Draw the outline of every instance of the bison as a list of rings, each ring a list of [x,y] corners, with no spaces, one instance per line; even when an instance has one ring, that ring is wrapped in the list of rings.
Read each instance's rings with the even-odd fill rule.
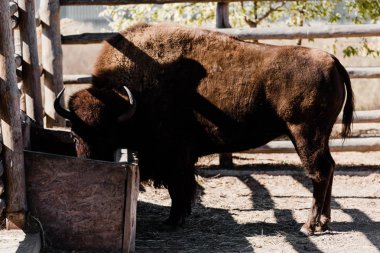
[[[346,137],[350,132],[354,107],[353,93],[348,73],[334,55],[322,51],[298,46],[277,46],[243,41],[231,36],[214,31],[181,27],[173,24],[138,24],[127,29],[105,42],[94,66],[92,87],[75,93],[69,100],[69,111],[59,105],[62,94],[56,97],[55,105],[57,113],[70,120],[78,157],[112,160],[114,151],[119,148],[126,148],[138,151],[139,166],[142,178],[153,178],[157,183],[167,186],[172,202],[169,216],[165,224],[175,226],[182,224],[186,216],[190,214],[192,201],[196,187],[194,164],[200,156],[216,153],[240,151],[258,147],[282,135],[287,135],[292,141],[305,169],[313,184],[313,199],[309,217],[300,231],[307,235],[326,230],[331,217],[330,205],[333,176],[335,164],[329,150],[328,141],[334,124],[343,106],[342,136]]]

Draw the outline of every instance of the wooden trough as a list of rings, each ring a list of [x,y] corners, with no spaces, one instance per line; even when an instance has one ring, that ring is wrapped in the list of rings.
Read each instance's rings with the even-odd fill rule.
[[[30,215],[39,221],[42,227],[44,240],[54,248],[69,250],[88,250],[124,252],[134,251],[134,243],[136,224],[136,207],[139,183],[138,165],[122,162],[108,162],[85,159],[81,159],[65,155],[72,153],[67,142],[69,136],[68,132],[39,129],[32,132],[33,148],[45,152],[31,151],[24,151],[26,178],[26,186],[27,198]],[[57,153],[57,145],[63,145],[62,154],[50,154],[47,146],[39,145],[50,139],[50,147],[54,147]]]

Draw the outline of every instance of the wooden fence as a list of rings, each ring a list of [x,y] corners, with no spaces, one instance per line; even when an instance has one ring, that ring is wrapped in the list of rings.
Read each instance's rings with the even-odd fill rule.
[[[3,142],[2,153],[5,175],[7,179],[5,187],[5,191],[7,202],[6,212],[7,218],[7,228],[22,228],[25,222],[26,202],[25,174],[24,165],[24,141],[22,133],[20,106],[20,98],[17,83],[16,73],[15,52],[11,26],[11,13],[18,11],[19,29],[24,49],[24,55],[22,63],[24,70],[23,75],[28,76],[28,80],[25,80],[24,87],[24,91],[29,91],[39,85],[39,74],[34,80],[31,71],[39,61],[35,62],[32,58],[37,55],[37,47],[32,48],[31,45],[37,41],[34,27],[34,35],[24,30],[31,30],[30,25],[30,20],[31,16],[28,14],[33,8],[33,1],[23,0],[18,0],[18,8],[15,3],[6,1],[0,1],[0,98],[0,109],[2,136]],[[27,99],[29,107],[32,110],[27,112],[31,119],[35,119],[34,102],[32,93],[28,93],[29,99]],[[37,113],[42,117],[42,112]],[[3,190],[4,189],[0,189],[0,194]],[[33,24],[35,24],[33,15]]]
[[[241,28],[243,29],[230,28],[228,20],[228,2],[236,2],[233,0],[228,0],[221,2],[217,1],[216,14],[216,30],[235,36],[241,39],[261,40],[270,39],[285,39],[328,38],[351,37],[365,37],[380,36],[380,25],[376,24],[356,25],[340,25],[317,27],[296,27],[287,29],[279,28]],[[168,3],[193,2],[213,2],[215,1],[175,0],[96,0],[61,0],[60,5],[106,5],[129,4],[140,4],[153,3],[157,4]],[[379,142],[380,138],[374,138],[375,140],[366,139],[349,141],[343,142],[342,140],[334,141],[330,144],[335,151],[342,151],[355,150],[359,151],[380,150]],[[61,36],[61,44],[82,44],[99,43],[108,38],[114,35],[114,33],[86,33],[82,34]],[[349,73],[351,78],[380,78],[380,66],[369,68],[348,68]],[[290,141],[286,142],[287,149],[281,147],[285,144],[274,141],[267,145],[247,152],[293,152],[295,151]],[[380,111],[370,111],[368,112],[357,112],[355,119],[356,122],[378,122],[380,118]],[[61,78],[65,84],[90,83],[92,78],[88,75],[66,75]],[[232,167],[232,154],[221,154],[220,159],[221,166],[226,167]]]

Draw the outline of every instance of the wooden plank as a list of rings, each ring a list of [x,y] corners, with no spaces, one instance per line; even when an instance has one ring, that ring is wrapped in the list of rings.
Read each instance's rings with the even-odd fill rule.
[[[348,67],[347,70],[351,78],[380,78],[380,67]]]
[[[224,168],[233,168],[233,158],[232,153],[220,153],[219,156],[219,165]]]
[[[40,16],[42,28],[42,36],[41,40],[42,48],[42,61],[44,76],[43,80],[44,84],[44,90],[45,98],[44,107],[46,118],[46,127],[59,126],[64,126],[64,119],[55,112],[53,104],[57,94],[63,87],[63,82],[62,63],[63,59],[60,32],[60,5],[59,0],[42,0],[40,3]]]
[[[35,11],[34,0],[18,0],[19,8],[19,24],[22,46],[22,78],[23,82],[22,89],[25,95],[26,111],[27,116],[33,120],[37,126],[43,127],[43,115],[42,98],[40,76],[40,70],[37,47],[37,40],[35,18]]]
[[[283,27],[261,28],[238,28],[216,29],[214,30],[237,37],[244,40],[255,40],[278,39],[292,39],[323,38],[354,37],[363,37],[380,36],[380,24],[366,24],[362,25],[332,25],[304,27]],[[62,36],[62,44],[82,44],[99,43],[115,35],[115,33],[82,33],[84,34]]]
[[[16,70],[17,82],[17,83],[21,83],[21,85],[22,87],[22,71],[20,67],[21,67],[22,63],[22,51],[21,44],[22,46],[20,31],[19,29],[15,29],[11,32],[13,32],[13,38],[15,49],[15,55],[19,55],[21,59],[20,66],[18,66]],[[22,112],[26,112],[25,96],[24,93],[21,92],[20,97],[20,108]],[[23,88],[19,86],[18,85],[19,90]],[[17,62],[16,65],[17,66]]]
[[[294,27],[282,27],[260,28],[234,28],[228,29],[221,31],[244,40],[255,40],[278,39],[300,39],[323,38],[355,37],[365,37],[380,36],[380,24],[366,24],[364,25],[334,25]]]
[[[229,6],[227,2],[218,2],[216,8],[216,28],[231,28],[231,26],[229,22]]]
[[[27,151],[25,157],[27,176],[27,184],[28,202],[30,207],[31,215],[37,218],[41,223],[44,229],[46,241],[51,243],[55,247],[68,250],[96,250],[104,252],[122,250],[122,246],[124,223],[125,187],[128,165],[124,163],[115,163],[92,160]]]
[[[62,44],[90,44],[101,43],[101,42],[110,38],[118,34],[118,33],[111,32],[109,33],[85,33],[74,35],[65,35],[61,37]]]
[[[369,110],[367,111],[355,111],[354,114],[354,123],[376,123],[380,122],[380,110]],[[338,116],[337,123],[341,123],[343,115],[341,114]]]
[[[137,4],[148,4],[152,3],[154,4],[175,3],[187,3],[191,2],[194,3],[202,3],[217,2],[221,0],[61,0],[61,5],[116,5]],[[224,0],[224,2],[238,2],[241,0]],[[284,0],[271,0],[269,1],[276,2],[280,2]],[[296,0],[285,0],[288,1],[298,1]],[[300,1],[309,1],[307,0],[297,0]],[[266,1],[264,0],[257,0],[260,1]]]
[[[380,137],[371,137],[369,138],[351,138],[343,140],[341,139],[331,139],[329,142],[330,150],[334,152],[354,151],[361,152],[376,151],[380,151]],[[267,144],[262,146],[258,148],[245,151],[247,153],[291,153],[295,152],[294,146],[291,141],[272,141]]]
[[[264,175],[281,176],[300,175],[304,175],[305,173],[304,169],[300,165],[286,164],[252,164],[244,168],[226,169],[209,167],[201,168],[203,167],[198,168],[199,175],[204,177],[225,176],[249,176],[253,174],[258,175]],[[353,166],[347,165],[337,165],[338,169],[334,171],[334,175],[355,176],[368,176],[374,173],[378,173],[379,171],[377,166],[365,166],[365,169],[358,166],[353,170],[351,170]]]
[[[128,166],[127,174],[126,187],[126,193],[125,216],[123,246],[123,252],[126,253],[135,251],[136,224],[137,202],[139,190],[139,172],[137,164]]]
[[[66,84],[90,84],[92,81],[92,77],[91,75],[87,75],[83,74],[81,75],[63,75],[63,83]]]
[[[3,140],[3,153],[5,172],[7,180],[6,184],[7,204],[7,228],[22,228],[25,223],[26,200],[25,187],[25,174],[24,167],[23,144],[19,101],[20,101],[19,93],[16,80],[16,68],[14,58],[15,51],[12,36],[10,21],[9,1],[0,1],[0,92],[0,107],[1,125]]]

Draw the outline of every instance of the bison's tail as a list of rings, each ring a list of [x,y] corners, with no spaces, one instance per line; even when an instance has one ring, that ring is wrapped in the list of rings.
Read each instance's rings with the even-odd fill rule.
[[[338,70],[345,84],[346,92],[346,99],[345,104],[343,110],[342,126],[342,130],[341,134],[343,138],[345,138],[349,136],[351,132],[351,127],[353,122],[354,102],[354,95],[352,89],[350,78],[348,72],[335,56],[333,56],[333,58],[336,64]]]

